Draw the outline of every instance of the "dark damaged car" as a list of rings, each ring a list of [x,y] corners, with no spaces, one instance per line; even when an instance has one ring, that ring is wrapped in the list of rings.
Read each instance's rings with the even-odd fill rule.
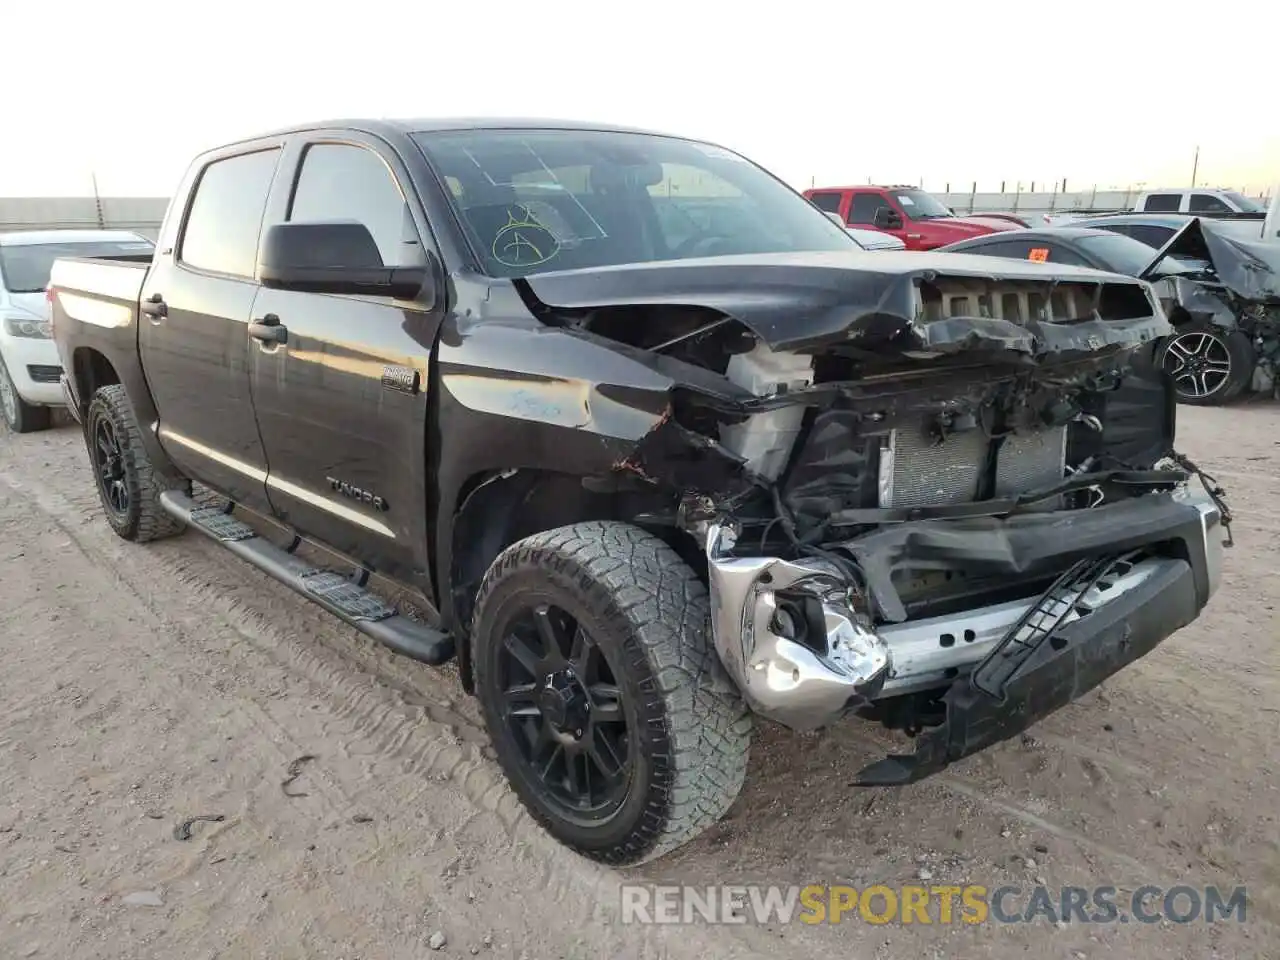
[[[1140,275],[1153,284],[1175,330],[1159,349],[1157,361],[1173,378],[1180,398],[1187,403],[1224,404],[1249,388],[1275,395],[1280,381],[1280,244],[1239,239],[1225,234],[1215,222],[1195,218],[1167,242]]]
[[[1125,233],[1129,226],[1101,220],[1087,226],[1067,225],[1021,231],[1014,235],[980,237],[950,245],[945,251],[1086,266],[1139,277],[1152,283],[1174,329],[1157,349],[1156,362],[1173,378],[1179,401],[1209,406],[1226,403],[1248,389],[1275,393],[1280,369],[1280,244],[1244,240],[1225,234],[1219,221],[1182,218],[1182,223],[1166,228],[1167,238],[1156,248]]]
[[[522,122],[346,122],[258,137],[198,157],[173,201],[150,265],[103,258],[58,261],[50,292],[69,405],[80,419],[107,520],[122,538],[145,542],[192,527],[389,647],[434,665],[456,657],[463,685],[478,697],[499,762],[526,808],[560,840],[604,862],[636,862],[678,847],[724,814],[742,786],[754,714],[803,732],[858,714],[916,735],[915,750],[880,760],[858,774],[861,784],[906,784],[1012,735],[1071,701],[1196,619],[1218,586],[1227,512],[1216,487],[1175,450],[1173,386],[1152,368],[1150,350],[1171,329],[1148,284],[1116,274],[954,255],[865,253],[803,197],[739,155],[701,142],[616,129]],[[409,587],[435,618],[408,617],[371,588],[382,583]],[[333,562],[320,567],[296,554],[304,539],[327,548]]]

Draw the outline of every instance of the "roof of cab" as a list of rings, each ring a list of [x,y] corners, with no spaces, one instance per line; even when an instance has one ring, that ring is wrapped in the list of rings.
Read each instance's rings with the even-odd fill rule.
[[[477,117],[458,117],[454,118],[356,118],[334,119],[299,124],[244,137],[234,142],[242,142],[317,130],[331,129],[335,130],[348,129],[380,136],[484,129],[489,130],[509,129],[532,130],[575,130],[643,134],[657,136],[680,136],[674,134],[614,124],[549,118]]]

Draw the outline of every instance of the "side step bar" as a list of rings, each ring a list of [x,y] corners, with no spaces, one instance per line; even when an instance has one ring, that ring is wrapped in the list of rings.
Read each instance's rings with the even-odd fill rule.
[[[272,543],[230,513],[231,503],[223,507],[203,505],[176,490],[161,493],[160,502],[166,512],[219,543],[228,550],[346,622],[364,634],[398,653],[431,665],[442,664],[454,656],[454,642],[448,634],[403,616],[376,595],[339,573],[311,566],[288,550]]]

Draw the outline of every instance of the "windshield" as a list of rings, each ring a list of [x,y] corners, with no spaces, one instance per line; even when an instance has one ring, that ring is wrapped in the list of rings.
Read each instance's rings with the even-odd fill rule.
[[[149,253],[153,250],[153,244],[140,238],[138,240],[62,242],[58,243],[0,245],[0,279],[3,279],[5,289],[12,293],[35,293],[44,291],[49,281],[54,260],[61,257],[86,257]]]
[[[954,215],[950,210],[930,194],[919,190],[894,190],[893,194],[908,217],[914,220],[922,220],[953,217]]]
[[[1266,213],[1266,208],[1256,201],[1234,191],[1223,191],[1223,195],[1232,201],[1238,208],[1241,212],[1258,213]]]
[[[1114,272],[1135,277],[1139,275],[1157,255],[1157,249],[1131,237],[1119,234],[1110,233],[1081,238],[1078,242],[1080,247],[1107,265]],[[1200,272],[1205,266],[1197,262],[1171,256],[1165,258],[1158,267],[1157,275],[1162,276]]]
[[[645,134],[564,130],[467,130],[413,135],[446,185],[461,222],[490,276],[519,277],[540,272],[721,255],[860,249],[853,239],[814,205],[757,166],[728,150],[696,142]]]

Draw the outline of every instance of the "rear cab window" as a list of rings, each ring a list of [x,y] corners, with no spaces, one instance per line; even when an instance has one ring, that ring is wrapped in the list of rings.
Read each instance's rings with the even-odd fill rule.
[[[198,270],[242,278],[252,278],[255,272],[258,245],[264,212],[280,153],[280,148],[269,148],[214,160],[201,171],[187,214],[178,250],[178,262]]]
[[[1147,196],[1143,208],[1144,212],[1178,212],[1181,204],[1182,195],[1178,193],[1155,193]]]
[[[810,197],[811,202],[820,209],[826,212],[839,213],[841,204],[843,197],[841,192],[837,191],[826,191],[811,194]]]

